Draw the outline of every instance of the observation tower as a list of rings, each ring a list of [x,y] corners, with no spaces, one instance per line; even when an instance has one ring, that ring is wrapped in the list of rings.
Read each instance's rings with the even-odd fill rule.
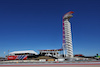
[[[66,57],[73,58],[73,53],[72,42],[71,29],[71,23],[69,21],[72,16],[73,18],[73,15],[71,14],[75,13],[71,11],[67,13],[63,16],[63,43],[62,45],[63,49],[65,58]]]

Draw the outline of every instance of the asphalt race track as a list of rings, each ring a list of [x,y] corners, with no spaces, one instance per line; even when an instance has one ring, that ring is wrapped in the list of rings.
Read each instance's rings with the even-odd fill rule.
[[[74,64],[76,65],[8,65],[0,66],[1,67],[100,67],[100,65],[78,65]]]
[[[32,63],[12,63],[4,64],[0,64],[0,67],[100,67],[100,62],[92,62],[88,63],[34,63],[36,64]]]
[[[83,63],[85,62],[77,63],[78,62],[74,63],[4,63],[0,64],[0,67],[100,67],[100,62],[87,62]]]

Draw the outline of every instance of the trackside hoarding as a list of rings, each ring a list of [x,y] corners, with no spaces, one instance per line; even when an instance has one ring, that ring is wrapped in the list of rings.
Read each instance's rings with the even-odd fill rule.
[[[27,56],[25,55],[17,55],[13,56],[8,56],[7,59],[10,60],[26,60],[27,58]]]

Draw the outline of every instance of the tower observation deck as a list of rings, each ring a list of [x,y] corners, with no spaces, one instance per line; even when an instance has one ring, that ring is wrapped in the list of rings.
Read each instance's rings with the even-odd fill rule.
[[[71,11],[67,13],[63,16],[63,42],[62,47],[63,45],[64,56],[66,56],[70,58],[73,58],[73,53],[72,42],[71,29],[71,23],[69,21],[70,18],[74,16],[71,14],[75,13]]]

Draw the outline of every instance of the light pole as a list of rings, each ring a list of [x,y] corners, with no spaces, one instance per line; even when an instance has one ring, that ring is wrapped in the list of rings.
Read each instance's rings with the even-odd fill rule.
[[[4,50],[4,56],[5,58],[5,53],[6,53]]]

